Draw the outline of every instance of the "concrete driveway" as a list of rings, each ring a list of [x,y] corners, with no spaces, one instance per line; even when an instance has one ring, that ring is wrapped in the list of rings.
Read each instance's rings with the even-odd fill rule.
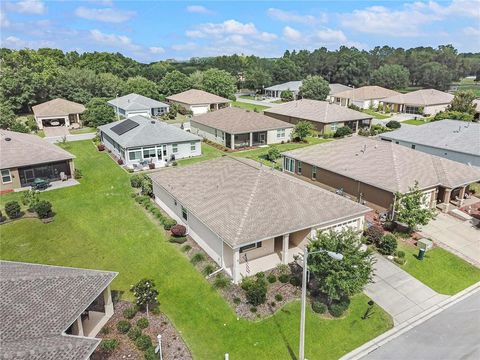
[[[61,137],[65,136],[70,135],[70,134],[67,127],[63,126],[45,126],[44,129],[45,137]]]
[[[480,268],[480,230],[475,228],[471,221],[463,221],[455,218],[447,214],[439,213],[436,219],[431,221],[428,225],[422,227],[420,231],[424,236],[430,238],[438,245],[453,253]]]
[[[439,294],[415,278],[381,255],[375,254],[376,261],[375,268],[374,283],[368,285],[364,291],[368,296],[393,317],[394,325],[398,325],[416,316],[449,297],[450,296]]]

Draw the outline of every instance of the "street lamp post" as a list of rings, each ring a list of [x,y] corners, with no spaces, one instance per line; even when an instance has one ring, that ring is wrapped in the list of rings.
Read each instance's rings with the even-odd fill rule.
[[[302,285],[301,306],[300,336],[299,353],[299,360],[305,360],[304,350],[305,336],[305,323],[306,301],[307,279],[308,256],[309,254],[307,247],[305,246],[304,250],[303,259]],[[340,261],[344,258],[342,254],[329,251],[323,249],[319,250],[310,252],[310,254],[321,253],[327,253],[327,255],[336,260]]]

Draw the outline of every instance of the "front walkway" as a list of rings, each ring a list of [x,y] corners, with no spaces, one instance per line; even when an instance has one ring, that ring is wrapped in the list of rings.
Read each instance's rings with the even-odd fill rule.
[[[439,294],[421,282],[381,255],[375,254],[374,256],[377,261],[374,266],[375,270],[374,283],[367,285],[365,292],[369,297],[393,317],[395,327],[396,326],[412,318],[449,297],[449,296]]]

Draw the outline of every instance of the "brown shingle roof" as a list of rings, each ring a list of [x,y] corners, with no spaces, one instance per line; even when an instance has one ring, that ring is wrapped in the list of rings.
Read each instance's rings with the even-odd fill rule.
[[[231,134],[236,134],[250,132],[263,131],[284,128],[293,128],[292,124],[269,117],[262,114],[233,107],[230,107],[211,112],[192,118],[191,122],[192,124],[197,123],[213,128],[218,129]]]
[[[32,109],[36,117],[37,116],[66,116],[70,114],[82,114],[85,110],[85,106],[81,104],[67,100],[59,98],[49,101],[33,106]]]
[[[364,86],[362,87],[353,89],[337,93],[335,97],[343,98],[347,98],[355,100],[366,100],[381,99],[393,96],[401,94],[393,90],[388,89],[378,86]]]
[[[418,181],[419,187],[423,189],[440,185],[453,188],[480,180],[480,168],[473,167],[453,161],[421,152],[390,142],[358,136],[349,138],[289,151],[284,153],[284,155],[318,167],[362,182],[394,193],[398,191],[404,193]]]
[[[5,130],[0,130],[0,168],[3,169],[37,164],[48,163],[58,161],[73,159],[75,156],[57,146],[46,141],[35,135],[21,133]]]
[[[190,105],[209,104],[225,103],[230,102],[230,100],[211,93],[200,90],[195,89],[191,89],[177,94],[175,94],[165,98],[170,101],[178,102]]]
[[[388,103],[401,104],[423,106],[427,106],[444,104],[448,104],[454,99],[454,95],[448,93],[433,89],[423,89],[404,94],[400,94],[382,99],[383,102]]]
[[[371,119],[370,115],[341,106],[324,101],[305,99],[292,101],[264,110],[264,115],[276,114],[323,123],[343,122],[345,121]]]
[[[227,157],[217,159],[179,168],[170,168],[151,175],[154,185],[162,187],[174,197],[204,224],[231,246],[235,247],[245,244],[316,226],[320,226],[361,215],[371,209],[301,180],[264,166],[252,160]]]

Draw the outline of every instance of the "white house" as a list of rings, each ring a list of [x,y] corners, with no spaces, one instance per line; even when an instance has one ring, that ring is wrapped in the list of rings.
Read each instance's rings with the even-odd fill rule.
[[[45,127],[49,127],[64,126],[68,128],[73,127],[79,127],[82,125],[80,116],[86,109],[84,105],[71,101],[59,98],[58,98],[33,106],[32,108],[37,125],[39,129],[43,129]]]
[[[193,115],[197,115],[206,113],[210,111],[214,111],[220,109],[230,106],[230,100],[214,94],[200,90],[195,89],[191,89],[186,91],[166,97],[167,101],[172,104],[177,104],[183,107],[188,110],[192,111]]]
[[[106,103],[113,107],[115,112],[117,116],[127,118],[136,115],[141,115],[149,117],[154,116],[159,116],[168,112],[169,110],[169,105],[161,102],[135,93],[133,93],[117,98],[111,100]]]
[[[175,160],[197,156],[201,156],[201,138],[172,125],[156,120],[142,116],[137,115],[127,119],[107,124],[99,127],[101,140],[105,147],[113,153],[125,165],[129,168],[138,169],[148,167],[150,163],[154,163],[156,167],[163,167]]]
[[[348,90],[340,92],[335,94],[333,103],[343,106],[355,105],[362,109],[367,109],[372,106],[376,108],[378,106],[382,99],[393,96],[400,95],[398,92],[378,86],[364,86],[357,88]]]
[[[288,82],[271,86],[264,89],[266,98],[267,97],[276,98],[280,98],[283,91],[289,90],[293,92],[294,98],[295,99],[298,97],[299,91],[302,84],[302,81],[291,81],[289,82]]]

